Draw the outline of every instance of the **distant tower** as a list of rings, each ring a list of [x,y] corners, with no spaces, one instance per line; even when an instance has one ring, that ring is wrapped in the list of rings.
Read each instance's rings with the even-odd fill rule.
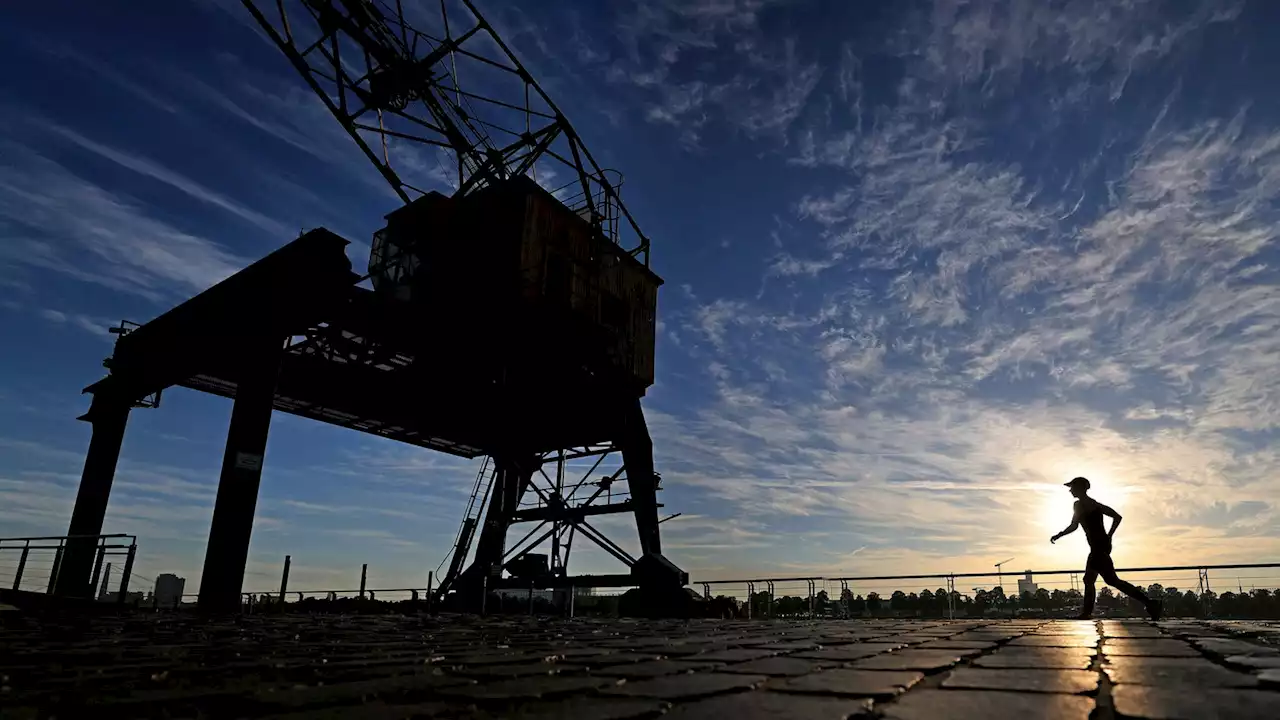
[[[170,573],[158,575],[155,581],[154,594],[156,605],[162,607],[172,607],[181,602],[186,579]]]
[[[1025,573],[1025,577],[1018,580],[1018,593],[1020,597],[1024,593],[1029,593],[1034,594],[1038,589],[1038,585],[1033,580],[1032,572],[1028,570]]]

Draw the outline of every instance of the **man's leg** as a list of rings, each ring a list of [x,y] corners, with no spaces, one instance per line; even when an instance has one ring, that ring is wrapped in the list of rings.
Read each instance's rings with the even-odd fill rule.
[[[1142,602],[1148,613],[1153,620],[1159,620],[1162,611],[1158,602],[1152,600],[1139,588],[1119,578],[1114,568],[1114,564],[1108,554],[1104,562],[1100,562],[1100,573],[1107,584],[1119,590],[1129,596]]]
[[[1104,562],[1100,563],[1099,571],[1104,581],[1109,585],[1119,590],[1130,597],[1138,600],[1146,605],[1150,603],[1148,596],[1139,588],[1119,578],[1114,568],[1114,564],[1109,555]]]
[[[1090,553],[1086,566],[1086,570],[1083,578],[1084,588],[1084,593],[1081,614],[1081,618],[1086,618],[1091,616],[1094,609],[1096,596],[1096,581],[1099,574],[1094,561],[1094,555]]]

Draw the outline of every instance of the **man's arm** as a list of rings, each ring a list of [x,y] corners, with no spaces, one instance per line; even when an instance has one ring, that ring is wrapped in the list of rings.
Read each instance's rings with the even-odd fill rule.
[[[1056,542],[1056,540],[1075,531],[1079,526],[1079,521],[1073,518],[1073,520],[1069,526],[1065,529],[1051,538],[1051,544]]]
[[[1071,524],[1065,529],[1051,538],[1051,544],[1056,543],[1056,540],[1075,531],[1079,526],[1081,510],[1079,500],[1073,506],[1073,516]]]
[[[1113,537],[1122,519],[1121,515],[1113,509],[1105,505],[1099,504],[1099,510],[1106,516],[1113,518],[1113,523],[1108,534],[1109,538]]]

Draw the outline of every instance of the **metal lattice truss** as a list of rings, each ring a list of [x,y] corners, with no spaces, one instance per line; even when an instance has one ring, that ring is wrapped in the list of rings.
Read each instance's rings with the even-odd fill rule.
[[[529,482],[529,492],[514,518],[514,522],[536,522],[535,526],[505,552],[504,562],[510,562],[541,546],[550,545],[549,560],[552,574],[565,576],[575,534],[580,534],[628,567],[635,564],[636,558],[591,525],[587,518],[592,516],[633,511],[632,502],[626,489],[625,464],[612,468],[606,461],[620,459],[620,450],[610,443],[542,454],[542,464]],[[577,462],[593,459],[588,466]],[[621,482],[622,488],[614,487]]]
[[[519,508],[510,519],[510,525],[533,524],[530,529],[503,550],[501,561],[502,566],[513,565],[540,547],[546,552],[549,572],[556,577],[566,577],[569,558],[576,536],[584,537],[629,568],[637,561],[633,555],[591,524],[588,518],[608,514],[633,512],[634,508],[628,489],[625,465],[620,464],[620,449],[610,442],[539,454],[539,466],[522,494]],[[451,589],[470,550],[475,529],[495,484],[498,468],[486,457],[477,475],[470,502],[452,552],[455,559],[441,581],[438,591],[444,593]],[[446,557],[436,569],[437,574],[445,564]]]
[[[621,175],[598,165],[566,118],[469,0],[241,0],[272,41],[276,43],[389,184],[406,203],[433,189],[447,189],[459,197],[506,178],[527,174],[600,230],[606,237],[647,264],[649,243],[619,198]]]

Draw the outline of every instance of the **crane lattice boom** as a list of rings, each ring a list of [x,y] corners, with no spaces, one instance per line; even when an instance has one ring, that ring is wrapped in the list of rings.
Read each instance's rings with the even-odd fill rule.
[[[441,186],[460,197],[512,176],[529,175],[621,248],[648,265],[648,241],[620,199],[621,175],[598,165],[564,115],[469,0],[439,0],[439,12],[383,0],[241,0],[405,204]]]

